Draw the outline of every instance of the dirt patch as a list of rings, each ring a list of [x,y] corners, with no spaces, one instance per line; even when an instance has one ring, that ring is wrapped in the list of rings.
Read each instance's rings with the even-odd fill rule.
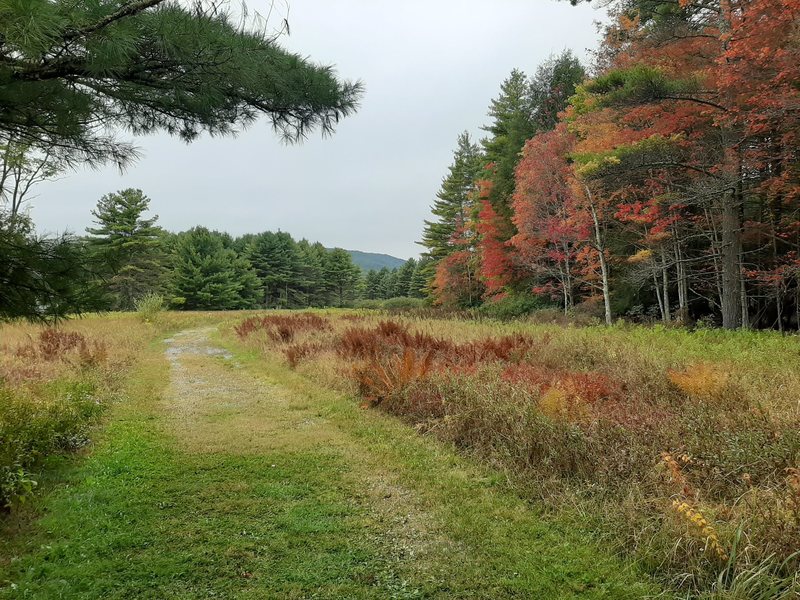
[[[328,446],[336,442],[336,430],[328,426],[325,419],[304,408],[286,391],[242,371],[229,352],[212,344],[209,339],[211,328],[183,331],[167,341],[166,355],[171,365],[170,384],[165,398],[167,418],[169,426],[185,450],[195,452],[248,453],[279,449],[301,449],[321,445]]]

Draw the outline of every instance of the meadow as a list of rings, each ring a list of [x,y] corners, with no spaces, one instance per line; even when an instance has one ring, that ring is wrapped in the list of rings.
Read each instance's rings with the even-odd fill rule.
[[[775,598],[798,593],[800,522],[800,349],[797,338],[770,333],[632,326],[578,327],[518,322],[470,321],[359,312],[313,312],[249,317],[234,327],[242,343],[322,384],[358,398],[364,409],[374,408],[398,416],[424,435],[432,436],[504,473],[511,487],[524,498],[557,512],[567,507],[580,513],[609,548],[632,557],[657,579],[680,594]]]
[[[769,333],[620,325],[608,327],[442,317],[432,313],[343,310],[292,312],[169,313],[156,310],[69,320],[56,325],[6,324],[0,330],[0,515],[0,596],[130,597],[148,590],[173,590],[179,598],[206,591],[236,597],[301,597],[312,589],[363,597],[511,597],[516,593],[557,594],[562,597],[792,598],[799,592],[800,478],[800,347],[797,338]],[[452,553],[468,551],[472,557],[459,574],[452,573]],[[164,354],[166,336],[173,336],[191,356]],[[322,572],[311,564],[319,559],[330,566]],[[239,533],[257,530],[257,542]]]

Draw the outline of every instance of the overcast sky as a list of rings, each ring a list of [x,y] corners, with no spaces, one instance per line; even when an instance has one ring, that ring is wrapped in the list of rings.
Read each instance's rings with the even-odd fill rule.
[[[203,138],[189,145],[161,134],[135,140],[144,156],[123,174],[113,168],[72,172],[39,188],[32,214],[40,230],[82,232],[91,222],[90,211],[103,194],[128,187],[140,188],[152,199],[151,206],[163,227],[176,232],[198,224],[235,234],[278,229],[334,247],[386,253],[405,258],[418,255],[422,225],[451,159],[457,136],[463,129],[479,136],[490,101],[513,67],[532,73],[540,62],[568,47],[584,60],[599,40],[595,24],[604,15],[594,8],[549,0],[381,0],[289,0],[291,35],[280,42],[287,48],[322,63],[335,64],[341,78],[362,80],[366,89],[359,112],[342,123],[333,137],[314,135],[301,145],[283,145],[265,123],[256,124],[234,138]],[[250,9],[264,9],[267,0],[248,0]]]

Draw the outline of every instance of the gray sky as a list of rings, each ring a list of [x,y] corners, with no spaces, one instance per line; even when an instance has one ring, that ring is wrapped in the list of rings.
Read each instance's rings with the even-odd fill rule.
[[[135,140],[144,156],[121,175],[115,168],[69,172],[58,181],[42,184],[34,201],[32,215],[40,230],[82,232],[91,222],[90,211],[103,194],[129,187],[141,188],[152,200],[151,206],[163,227],[176,232],[199,224],[236,234],[279,229],[329,246],[388,253],[403,258],[418,255],[422,226],[451,158],[458,133],[466,129],[477,136],[486,120],[487,106],[513,67],[530,73],[550,55],[571,47],[583,60],[598,41],[595,23],[604,14],[586,5],[575,7],[551,0],[374,0],[289,0],[291,33],[281,44],[320,63],[335,64],[342,78],[363,80],[366,90],[359,112],[343,122],[334,136],[323,139],[317,134],[298,146],[283,145],[265,123],[256,124],[234,138],[203,138],[190,145],[160,134]],[[248,0],[249,8],[263,11],[267,0]]]

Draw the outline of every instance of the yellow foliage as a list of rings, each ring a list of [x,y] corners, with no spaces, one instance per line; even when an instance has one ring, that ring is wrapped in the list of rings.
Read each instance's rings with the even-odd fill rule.
[[[715,529],[699,511],[690,506],[687,502],[678,500],[673,500],[672,507],[681,518],[688,524],[691,531],[703,538],[706,544],[706,548],[711,550],[720,560],[727,560],[728,557],[720,542],[719,537]]]
[[[706,400],[719,398],[726,388],[729,380],[729,374],[716,365],[705,363],[698,363],[681,371],[669,370],[667,376],[670,382],[682,392],[694,398]]]
[[[633,255],[628,258],[626,262],[633,264],[638,264],[646,262],[651,259],[653,254],[652,250],[648,249],[642,249],[637,252]]]
[[[584,420],[589,417],[589,411],[587,405],[579,397],[574,389],[568,389],[572,386],[561,384],[556,384],[545,391],[540,398],[538,405],[540,412],[551,419],[560,419],[572,422],[576,422]]]

